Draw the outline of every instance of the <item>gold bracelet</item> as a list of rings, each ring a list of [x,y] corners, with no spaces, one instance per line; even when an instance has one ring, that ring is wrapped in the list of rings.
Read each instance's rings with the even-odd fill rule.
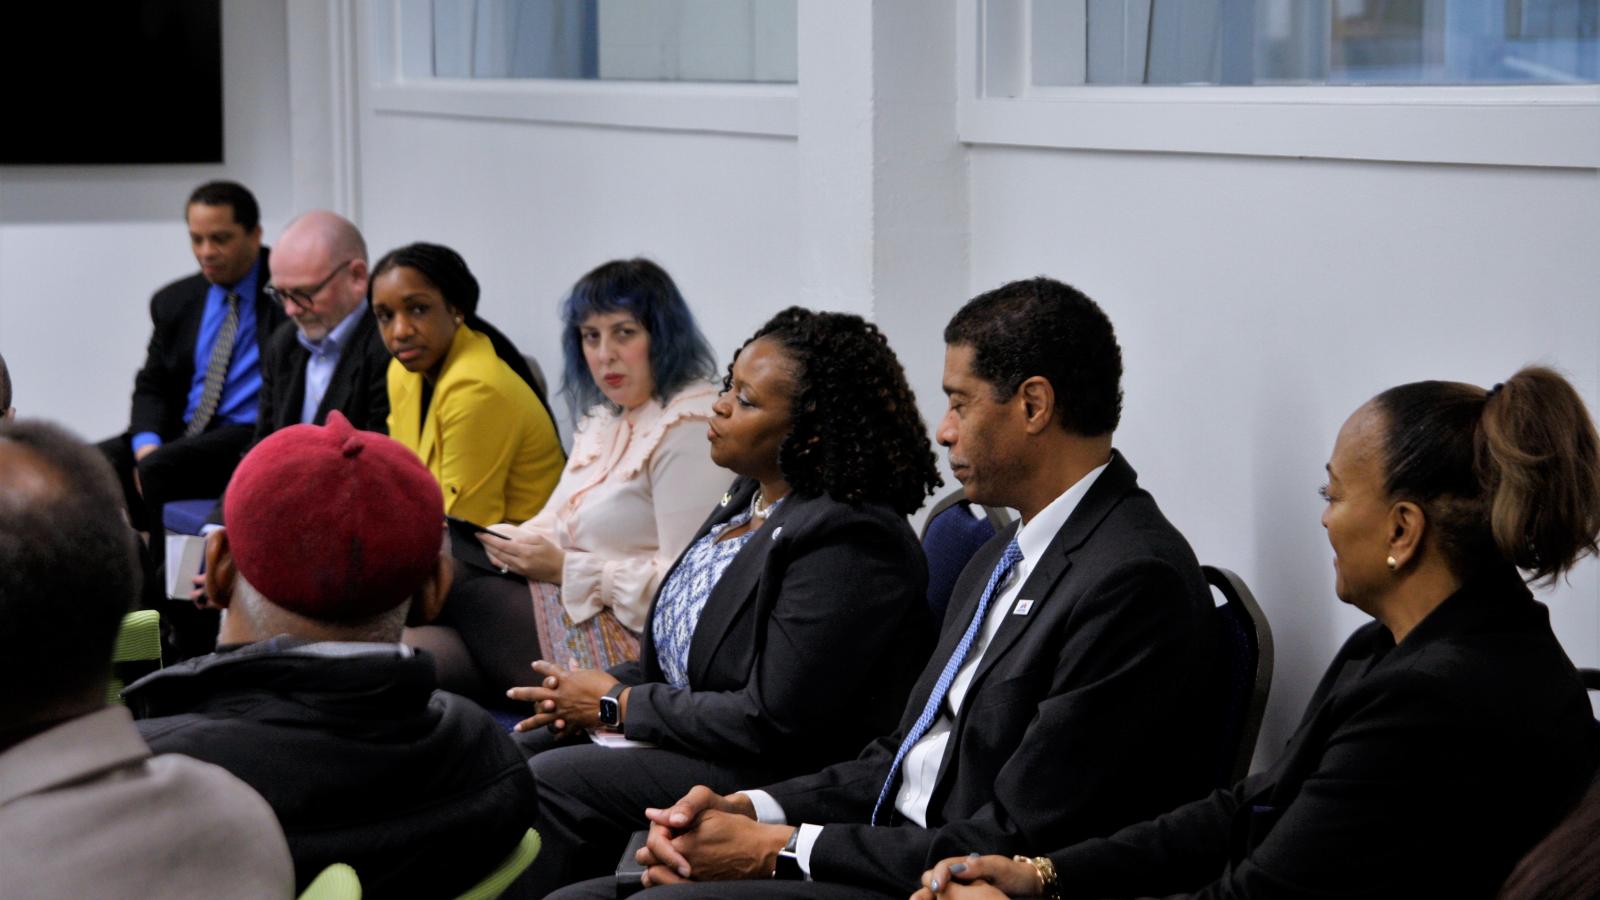
[[[1047,857],[1042,856],[1034,857],[1028,857],[1020,854],[1013,857],[1014,862],[1027,864],[1033,868],[1040,882],[1040,894],[1050,900],[1060,900],[1058,877],[1052,861]]]

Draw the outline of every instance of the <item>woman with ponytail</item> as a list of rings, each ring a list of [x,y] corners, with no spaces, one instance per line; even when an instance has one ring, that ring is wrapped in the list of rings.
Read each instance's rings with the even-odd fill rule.
[[[1523,581],[1555,581],[1596,548],[1600,530],[1600,451],[1593,422],[1570,383],[1549,369],[1528,367],[1492,389],[1432,380],[1390,388],[1357,410],[1342,426],[1327,467],[1323,523],[1334,552],[1335,592],[1375,620],[1357,631],[1338,652],[1282,756],[1273,768],[1156,819],[1040,857],[951,857],[924,874],[920,896],[989,897],[1069,893],[1074,897],[1194,895],[1208,897],[1492,897],[1518,860],[1578,800],[1595,768],[1594,721],[1585,691],[1550,627],[1548,614]]]
[[[448,515],[485,526],[528,520],[542,508],[556,485],[564,460],[554,423],[523,362],[521,373],[497,354],[497,334],[476,315],[479,286],[462,258],[449,247],[418,242],[389,252],[373,267],[369,298],[385,345],[393,356],[388,373],[389,434],[418,454],[440,482]]]

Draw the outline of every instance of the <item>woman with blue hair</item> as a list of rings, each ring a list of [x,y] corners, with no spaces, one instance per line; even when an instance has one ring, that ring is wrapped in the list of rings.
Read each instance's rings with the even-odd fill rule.
[[[474,671],[463,672],[463,656],[427,639],[417,641],[435,652],[448,685],[490,698],[527,681],[530,661],[543,657],[563,667],[604,668],[638,657],[638,636],[662,577],[693,537],[706,512],[723,491],[731,476],[711,461],[705,437],[716,395],[714,355],[669,274],[648,259],[605,262],[579,280],[563,303],[563,377],[560,391],[577,421],[572,450],[552,496],[541,512],[519,526],[500,526],[479,536],[491,563],[505,575],[469,578],[454,591],[443,621],[458,632]]]

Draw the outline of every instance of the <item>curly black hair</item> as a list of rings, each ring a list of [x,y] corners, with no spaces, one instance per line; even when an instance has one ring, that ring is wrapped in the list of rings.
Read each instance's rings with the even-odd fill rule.
[[[927,430],[899,360],[878,328],[856,314],[817,312],[796,306],[783,310],[762,326],[744,345],[765,337],[780,346],[793,364],[797,391],[791,402],[792,428],[779,449],[779,470],[794,491],[807,495],[825,494],[844,503],[885,502],[904,516],[916,511],[936,488],[942,485]],[[723,386],[731,384],[731,364]]]

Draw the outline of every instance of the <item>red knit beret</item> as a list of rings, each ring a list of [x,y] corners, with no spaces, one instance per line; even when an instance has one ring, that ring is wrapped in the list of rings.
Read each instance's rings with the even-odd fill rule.
[[[333,411],[324,426],[297,425],[278,430],[252,449],[238,466],[226,491],[224,514],[231,555],[239,573],[273,605],[325,622],[364,619],[391,609],[410,597],[436,568],[442,542],[443,500],[437,481],[409,448],[383,435],[355,430],[340,412]]]

